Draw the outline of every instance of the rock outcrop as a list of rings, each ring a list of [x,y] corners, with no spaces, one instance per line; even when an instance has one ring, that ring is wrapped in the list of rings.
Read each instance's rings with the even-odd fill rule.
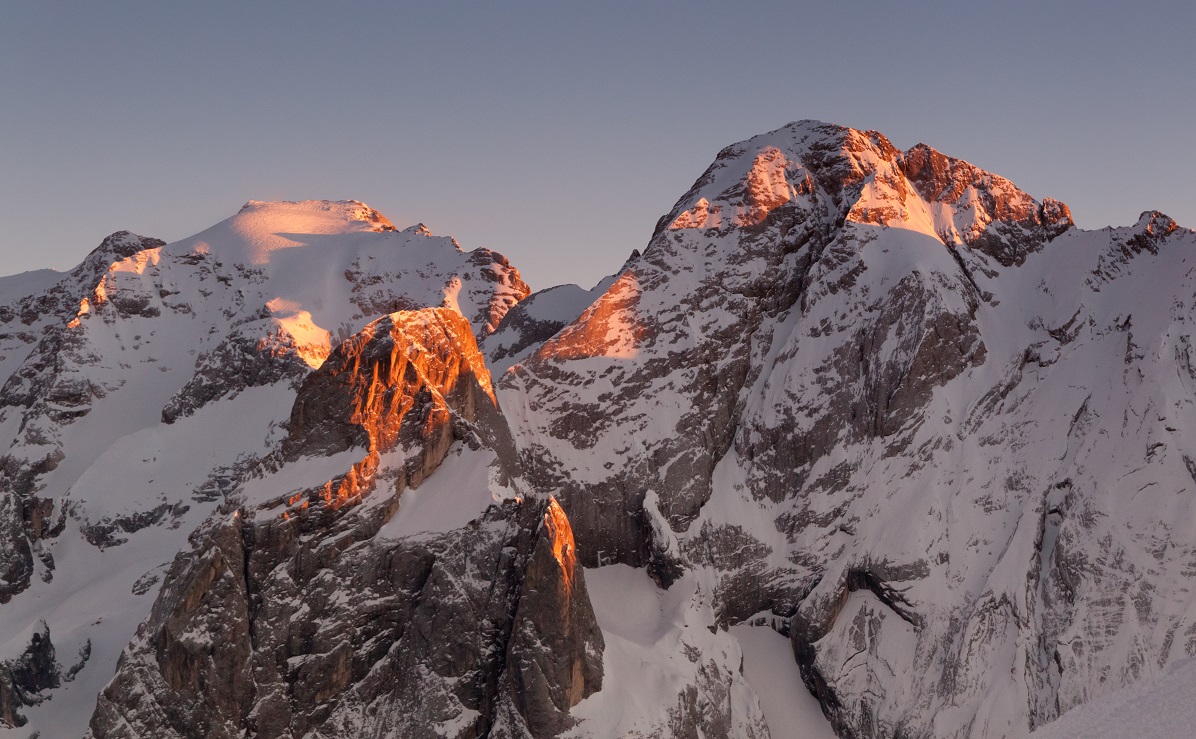
[[[0,662],[0,726],[18,727],[26,724],[26,720],[20,713],[20,708],[39,705],[45,698],[46,692],[61,685],[64,679],[69,681],[86,660],[87,654],[81,655],[82,661],[65,674],[56,658],[56,653],[47,624],[42,620],[33,628],[28,644],[19,656],[11,660]]]
[[[366,517],[347,516],[308,547],[292,534],[295,522],[252,522],[240,514],[193,536],[194,548],[177,558],[152,614],[122,658],[117,676],[101,696],[89,737],[124,737],[130,729],[162,737],[240,736],[246,730],[261,737],[423,736],[432,731],[449,737],[554,736],[569,725],[568,708],[600,688],[602,637],[594,622],[581,569],[574,566],[567,522],[555,502],[525,502],[498,506],[464,529],[424,541],[390,541],[377,537]]]
[[[296,387],[312,369],[321,365],[331,350],[329,332],[312,326],[310,314],[304,314],[287,321],[266,317],[239,325],[215,347],[197,360],[195,374],[170,400],[162,411],[163,423],[172,423],[180,417],[194,414],[199,409],[216,400],[235,397],[242,390],[252,387],[266,387],[286,381]]]

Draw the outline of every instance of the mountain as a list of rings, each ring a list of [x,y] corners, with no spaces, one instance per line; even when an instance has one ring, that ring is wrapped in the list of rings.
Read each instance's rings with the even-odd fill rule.
[[[286,434],[296,393],[315,367],[324,367],[331,352],[393,311],[433,308],[459,316],[452,333],[485,336],[529,290],[503,257],[485,249],[464,253],[452,239],[433,236],[422,226],[400,231],[360,202],[248,203],[237,215],[189,239],[170,244],[125,233],[113,234],[70,274],[40,275],[36,284],[20,276],[0,282],[0,352],[7,375],[0,389],[0,427],[6,438],[0,506],[0,625],[0,660],[13,660],[28,648],[33,625],[44,618],[62,674],[78,663],[74,681],[49,677],[53,691],[23,691],[14,699],[0,668],[0,706],[13,724],[23,715],[45,735],[81,736],[94,709],[95,695],[112,679],[118,656],[150,609],[171,561],[197,527],[219,511],[235,484],[271,464]]]
[[[358,202],[250,203],[232,219],[176,244],[116,233],[72,272],[0,279],[0,428],[8,438],[0,513],[0,721],[53,736],[126,737],[689,737],[1019,737],[1152,676],[1180,671],[1196,650],[1196,614],[1188,578],[1196,553],[1192,332],[1196,233],[1153,211],[1129,227],[1079,231],[1066,206],[921,144],[903,152],[878,133],[804,120],[724,149],[619,271],[591,290],[569,285],[532,293],[502,256],[392,224]]]

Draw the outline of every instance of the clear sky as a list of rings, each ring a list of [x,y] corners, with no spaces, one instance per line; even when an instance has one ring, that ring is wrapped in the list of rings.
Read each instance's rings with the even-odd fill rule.
[[[1037,198],[1049,195],[1066,201],[1081,228],[1131,224],[1142,210],[1158,209],[1196,228],[1196,56],[1194,3],[1129,2],[773,3],[568,2],[418,3],[67,3],[0,2],[0,275],[41,267],[70,268],[111,231],[123,229],[175,241],[232,215],[249,199],[356,198],[372,204],[401,228],[419,221],[471,248],[484,245],[506,254],[536,289],[563,282],[593,283],[618,267],[724,146],[804,117],[882,131],[901,149],[922,142],[1008,177]]]

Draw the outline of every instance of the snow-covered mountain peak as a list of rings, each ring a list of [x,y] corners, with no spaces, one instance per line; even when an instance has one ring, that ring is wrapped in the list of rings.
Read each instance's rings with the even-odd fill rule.
[[[583,563],[642,566],[672,592],[692,573],[703,580],[715,624],[782,618],[806,683],[841,736],[1019,737],[1067,709],[1196,652],[1190,592],[1180,584],[1192,550],[1190,490],[1196,464],[1184,453],[1192,424],[1192,271],[1186,263],[1195,234],[1150,211],[1133,226],[1088,233],[1074,228],[1066,204],[1032,197],[1008,180],[922,144],[900,152],[882,134],[802,121],[726,148],[663,220],[647,248],[579,317],[502,375],[497,386],[529,479],[554,491],[571,520]]]
[[[354,234],[393,231],[397,230],[384,215],[356,200],[336,201],[265,202],[251,200],[234,216],[194,236],[171,245],[175,252],[212,253],[234,263],[261,265],[270,262],[274,252],[312,245],[320,237],[339,237]]]
[[[830,227],[845,221],[911,230],[931,236],[950,246],[969,245],[1006,266],[1021,263],[1031,245],[1038,246],[1074,225],[1067,205],[1052,199],[1036,200],[1004,178],[920,144],[902,153],[883,135],[805,119],[727,147],[660,225],[661,230],[756,228],[781,208],[803,211]]]
[[[113,261],[131,256],[139,251],[148,248],[145,243],[150,242],[161,245],[157,240],[138,235],[122,229],[106,237],[85,259],[86,262]]]
[[[876,164],[897,151],[882,135],[809,120],[803,120],[724,148],[714,162],[661,223],[669,229],[720,229],[759,225],[773,210],[812,194],[816,184],[837,200],[841,187],[858,182],[875,170]]]
[[[1155,210],[1141,213],[1138,222],[1131,228],[1134,232],[1156,237],[1161,237],[1169,235],[1179,229],[1183,228],[1167,215]]]
[[[243,206],[238,215],[249,213],[268,218],[275,222],[289,222],[295,224],[297,232],[318,233],[341,233],[360,230],[383,231],[396,229],[392,223],[382,214],[361,201],[355,200],[260,201],[250,200]]]
[[[0,736],[259,736],[646,737],[915,736],[937,739],[1020,738],[1059,715],[1196,655],[1192,436],[1196,433],[1192,232],[1156,210],[1121,228],[1074,229],[1067,206],[921,143],[902,152],[882,134],[804,120],[727,147],[659,225],[648,245],[590,291],[570,284],[532,294],[505,258],[414,226],[400,231],[361,202],[250,203],[232,218],[174,245],[118,231],[72,271],[0,279],[0,476]]]
[[[494,329],[508,308],[531,292],[503,256],[484,248],[466,252],[450,237],[437,237],[421,224],[399,232],[384,216],[360,201],[312,201],[296,202],[248,202],[237,214],[195,235],[169,244],[121,233],[115,234],[80,267],[91,272],[78,275],[85,291],[72,301],[76,309],[84,296],[94,305],[114,295],[154,304],[179,291],[198,290],[203,305],[220,314],[222,323],[246,312],[282,318],[299,310],[311,313],[301,319],[331,332],[338,341],[357,331],[371,317],[416,307],[445,305],[459,311],[473,323],[480,336]],[[237,306],[220,305],[206,281],[215,282],[217,292],[229,292]]]

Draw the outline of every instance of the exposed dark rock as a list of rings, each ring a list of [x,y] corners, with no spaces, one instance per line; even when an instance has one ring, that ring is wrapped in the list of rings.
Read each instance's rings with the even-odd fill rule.
[[[121,544],[128,540],[120,534],[131,534],[143,529],[160,523],[169,517],[178,518],[187,512],[189,506],[178,502],[172,503],[164,502],[156,507],[131,514],[104,518],[97,521],[80,523],[80,530],[86,540],[93,545],[101,549]]]
[[[20,707],[39,705],[44,698],[42,692],[59,686],[62,681],[61,669],[55,658],[55,650],[51,640],[48,625],[43,621],[37,624],[29,644],[20,656],[7,662],[0,662],[0,725],[23,726],[26,722],[19,712]]]
[[[1,492],[0,497],[0,603],[6,603],[16,594],[28,587],[30,578],[33,573],[33,560],[32,551],[22,519],[22,504],[17,495],[11,492]]]
[[[246,388],[271,385],[288,379],[296,386],[311,370],[312,366],[320,366],[330,350],[327,341],[314,345],[303,344],[278,322],[266,318],[239,326],[211,351],[198,358],[195,374],[162,410],[162,418],[164,423],[171,423],[181,416],[188,416],[210,402],[226,397],[232,397]]]
[[[252,520],[239,513],[194,535],[194,549],[178,556],[150,617],[121,661],[117,676],[101,696],[89,737],[125,737],[128,724],[159,737],[238,737],[245,731],[264,737],[371,735],[385,727],[397,737],[423,736],[429,726],[449,724],[459,727],[451,736],[486,737],[498,721],[515,721],[530,736],[554,736],[571,724],[567,709],[601,686],[602,637],[595,624],[566,518],[552,500],[496,507],[466,529],[430,539],[390,541],[373,536],[381,522],[372,516],[348,516],[313,541],[298,542],[295,520]]]

